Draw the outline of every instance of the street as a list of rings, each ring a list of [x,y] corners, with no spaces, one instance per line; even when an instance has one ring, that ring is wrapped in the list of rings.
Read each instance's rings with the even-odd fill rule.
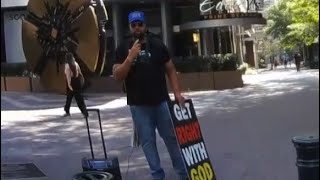
[[[296,153],[291,140],[295,135],[319,134],[319,70],[304,70],[297,72],[293,69],[284,69],[280,67],[273,71],[262,71],[255,75],[243,75],[245,86],[241,88],[219,91],[185,92],[186,97],[193,100],[207,148],[216,175],[218,180],[297,180]],[[85,122],[74,101],[71,110],[71,117],[62,118],[65,97],[61,95],[6,92],[1,92],[1,163],[32,162],[38,166],[51,180],[70,180],[73,175],[82,171],[81,166],[81,158],[90,156],[90,152]],[[132,180],[151,180],[147,163],[141,148],[133,149],[133,153],[129,161],[130,166],[128,171],[128,158],[132,151],[131,144],[132,124],[130,114],[124,94],[90,94],[86,101],[88,108],[97,108],[101,109],[101,114],[108,154],[119,158],[123,179]],[[166,174],[166,179],[171,180],[178,179],[173,171],[170,159],[163,142],[158,135],[158,148]],[[96,114],[90,114],[95,151],[99,156],[103,156]]]

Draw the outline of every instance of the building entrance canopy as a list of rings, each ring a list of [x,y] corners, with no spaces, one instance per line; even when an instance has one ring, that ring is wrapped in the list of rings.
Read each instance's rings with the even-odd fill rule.
[[[247,25],[262,24],[266,24],[266,19],[259,17],[251,18],[253,17],[245,17],[244,18],[240,18],[220,19],[204,20],[189,22],[185,23],[180,25],[180,29],[181,31],[186,30],[201,29],[217,27],[230,26],[235,26],[240,25],[244,26]]]

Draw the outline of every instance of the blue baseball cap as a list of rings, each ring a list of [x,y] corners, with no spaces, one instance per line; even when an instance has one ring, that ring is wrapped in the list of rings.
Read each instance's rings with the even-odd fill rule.
[[[135,21],[139,21],[144,23],[145,21],[145,17],[143,12],[139,11],[134,11],[130,13],[129,13],[128,17],[129,23],[131,23]]]

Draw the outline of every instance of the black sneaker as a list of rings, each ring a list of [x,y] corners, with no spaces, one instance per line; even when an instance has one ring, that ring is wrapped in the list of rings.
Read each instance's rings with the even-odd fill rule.
[[[70,115],[70,113],[66,113],[62,116],[65,117],[71,116]]]

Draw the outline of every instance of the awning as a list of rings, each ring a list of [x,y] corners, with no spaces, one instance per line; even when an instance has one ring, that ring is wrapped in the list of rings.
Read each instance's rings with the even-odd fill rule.
[[[180,25],[180,29],[181,31],[185,30],[200,29],[210,28],[217,27],[229,26],[246,25],[262,24],[266,24],[267,22],[265,18],[261,18],[257,17],[256,18],[250,17],[246,17],[244,18],[235,18],[223,19],[205,20],[189,22],[185,23]]]

